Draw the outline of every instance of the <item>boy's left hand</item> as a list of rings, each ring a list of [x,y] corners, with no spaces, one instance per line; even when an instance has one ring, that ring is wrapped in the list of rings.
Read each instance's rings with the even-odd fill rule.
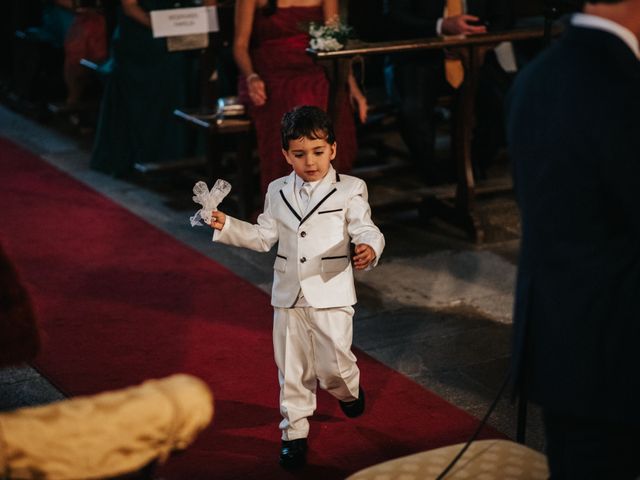
[[[366,244],[358,244],[355,248],[355,254],[352,259],[355,270],[364,270],[375,260],[376,256],[375,252],[372,247]]]

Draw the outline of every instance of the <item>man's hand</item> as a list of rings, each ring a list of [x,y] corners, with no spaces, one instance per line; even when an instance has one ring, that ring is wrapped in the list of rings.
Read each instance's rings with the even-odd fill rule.
[[[213,228],[217,230],[222,230],[226,220],[226,216],[223,212],[219,211],[212,211],[211,222],[209,225]]]
[[[480,18],[472,15],[464,14],[462,15],[452,16],[443,18],[441,26],[441,31],[442,35],[465,35],[486,33],[487,29],[485,25],[474,25],[474,23],[480,21]]]
[[[358,244],[355,248],[355,254],[352,259],[355,270],[364,270],[375,260],[376,256],[375,252],[372,247],[366,244]]]

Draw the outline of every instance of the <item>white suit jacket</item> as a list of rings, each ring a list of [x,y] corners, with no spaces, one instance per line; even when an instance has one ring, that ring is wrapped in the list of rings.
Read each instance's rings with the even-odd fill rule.
[[[274,279],[271,302],[274,307],[293,307],[301,290],[309,306],[317,308],[341,307],[356,304],[356,298],[350,252],[350,243],[359,244],[364,243],[372,247],[376,254],[375,267],[382,252],[385,244],[383,235],[371,220],[366,183],[360,179],[346,175],[339,175],[332,167],[312,193],[306,213],[302,214],[294,197],[295,172],[274,181],[269,185],[265,200],[264,211],[257,219],[257,224],[251,224],[228,216],[222,230],[214,232],[213,241],[267,252],[278,242],[277,254],[274,265]]]

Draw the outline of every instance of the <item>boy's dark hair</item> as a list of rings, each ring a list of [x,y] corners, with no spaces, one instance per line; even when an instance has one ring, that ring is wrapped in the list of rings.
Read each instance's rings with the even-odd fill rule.
[[[324,139],[330,144],[335,143],[335,135],[332,122],[328,114],[318,107],[312,106],[299,106],[284,114],[281,124],[281,141],[283,150],[288,150],[290,141],[305,137],[313,139]]]

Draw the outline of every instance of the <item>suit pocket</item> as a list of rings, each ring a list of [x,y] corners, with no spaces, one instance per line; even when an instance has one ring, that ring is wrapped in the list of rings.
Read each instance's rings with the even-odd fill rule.
[[[348,268],[349,264],[349,257],[345,255],[346,256],[324,257],[322,258],[321,267],[323,273],[333,273],[342,271]]]
[[[319,211],[318,212],[319,216],[321,214],[327,214],[332,213],[341,212],[344,210],[341,208],[337,208],[339,209],[334,209]]]
[[[315,230],[320,237],[324,238],[345,237],[347,231],[346,224],[345,213],[343,209],[330,209],[318,212],[313,225],[317,227]]]
[[[280,256],[282,255],[277,255],[275,261],[274,266],[274,270],[285,273],[286,269],[286,264],[287,260],[286,257]]]

